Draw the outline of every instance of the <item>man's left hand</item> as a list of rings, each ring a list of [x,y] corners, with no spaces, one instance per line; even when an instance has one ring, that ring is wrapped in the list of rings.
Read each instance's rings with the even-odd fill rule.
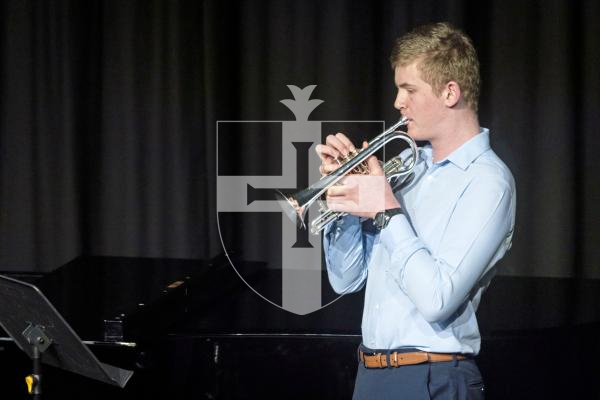
[[[349,174],[340,181],[341,183],[328,189],[327,194],[327,205],[330,210],[344,212],[361,217],[372,218],[380,211],[393,208],[399,208],[400,206],[383,171],[379,161],[375,156],[370,156],[367,161],[369,169],[369,175],[361,175]]]

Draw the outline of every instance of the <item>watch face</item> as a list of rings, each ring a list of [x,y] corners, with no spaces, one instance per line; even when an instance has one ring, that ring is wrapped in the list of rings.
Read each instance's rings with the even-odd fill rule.
[[[380,226],[382,221],[382,213],[380,212],[381,213],[377,213],[373,221],[376,226]]]
[[[389,210],[381,211],[376,214],[373,220],[373,223],[377,228],[382,229],[386,227],[393,216],[402,213],[401,209],[391,209]]]
[[[374,223],[379,229],[383,228],[388,217],[385,212],[381,212],[377,213],[374,219]]]
[[[389,222],[389,221],[391,218],[387,213],[383,215],[382,222],[382,227],[386,227]]]

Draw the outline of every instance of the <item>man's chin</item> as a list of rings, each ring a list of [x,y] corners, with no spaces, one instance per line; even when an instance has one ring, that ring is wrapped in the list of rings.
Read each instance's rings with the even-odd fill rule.
[[[411,137],[414,141],[420,140],[419,137],[419,131],[413,128],[409,125],[407,130],[406,131],[407,135]]]

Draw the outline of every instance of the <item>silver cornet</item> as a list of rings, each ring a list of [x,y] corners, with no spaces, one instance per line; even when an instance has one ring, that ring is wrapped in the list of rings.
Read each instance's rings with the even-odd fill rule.
[[[404,177],[405,180],[413,170],[417,160],[417,147],[415,141],[404,132],[396,130],[400,127],[407,124],[407,118],[403,117],[401,120],[368,142],[367,148],[357,150],[343,161],[340,167],[328,175],[324,176],[318,181],[307,188],[293,194],[285,194],[277,189],[276,196],[285,213],[292,221],[296,221],[299,227],[306,229],[306,225],[304,221],[307,210],[317,200],[330,188],[345,176],[351,173],[369,174],[366,161],[369,157],[382,148],[391,141],[399,139],[407,142],[411,149],[410,161],[406,164],[399,156],[393,158],[384,164],[383,169],[388,181],[393,178]],[[321,201],[320,215],[310,223],[311,233],[316,235],[330,223],[347,214],[342,212],[330,211]]]

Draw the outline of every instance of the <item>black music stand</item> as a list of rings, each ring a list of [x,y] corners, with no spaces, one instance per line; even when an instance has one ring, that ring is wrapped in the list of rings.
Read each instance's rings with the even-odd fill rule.
[[[39,289],[34,285],[1,275],[0,276],[0,325],[12,338],[20,349],[26,353],[33,361],[33,374],[27,377],[27,382],[34,399],[41,399],[41,363],[45,363],[80,375],[123,388],[131,377],[134,372],[101,363],[83,342]]]

